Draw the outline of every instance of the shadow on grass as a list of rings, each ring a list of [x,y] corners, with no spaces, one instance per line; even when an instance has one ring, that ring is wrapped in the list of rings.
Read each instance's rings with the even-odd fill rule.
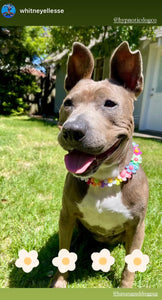
[[[112,246],[102,243],[97,242],[87,230],[83,230],[80,234],[76,233],[75,233],[72,244],[71,251],[75,252],[78,256],[78,259],[76,263],[76,267],[75,272],[71,272],[69,278],[69,283],[71,283],[84,280],[84,281],[88,280],[89,277],[94,277],[99,275],[97,274],[101,274],[103,278],[105,278],[111,281],[111,283],[114,288],[119,286],[120,280],[116,279],[115,273],[117,272],[115,270],[112,265],[112,267],[108,273],[103,273],[105,272],[99,271],[97,272],[92,269],[92,263],[91,254],[94,252],[100,252],[103,248],[107,248],[111,253],[112,251],[116,245]]]
[[[58,233],[52,236],[47,242],[43,248],[38,252],[39,266],[31,271],[33,272],[27,273],[23,272],[23,270],[16,267],[13,262],[9,264],[13,266],[13,268],[10,274],[9,283],[9,288],[48,288],[50,283],[51,279],[58,269],[52,265],[52,259],[58,255]],[[75,232],[73,237],[72,244],[70,251],[74,252],[78,255],[78,259],[76,263],[76,268],[73,272],[69,272],[69,283],[71,283],[84,280],[85,282],[89,277],[93,276],[93,277],[97,276],[99,272],[95,272],[92,268],[92,264],[91,255],[93,252],[97,252],[104,248],[108,246],[97,242],[89,235],[83,236],[82,234],[78,236],[78,233]],[[115,278],[115,271],[112,267],[108,274],[101,272],[102,276],[110,280],[114,288],[119,286],[119,280]],[[109,250],[112,251],[113,247],[109,248]]]
[[[11,264],[13,268],[10,274],[9,283],[9,287],[12,288],[43,288],[48,287],[49,282],[51,277],[55,271],[52,262],[53,257],[57,256],[58,250],[58,232],[51,237],[38,253],[39,266],[35,268],[29,273],[25,273],[21,268],[17,268],[14,264],[13,261]]]

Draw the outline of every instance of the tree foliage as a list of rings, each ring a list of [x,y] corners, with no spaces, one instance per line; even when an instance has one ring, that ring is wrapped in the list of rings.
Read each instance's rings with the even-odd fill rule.
[[[32,63],[34,55],[46,55],[50,44],[48,34],[48,30],[42,27],[37,26],[33,26],[23,27],[13,26],[15,27],[0,27],[0,79],[1,77],[0,86],[0,114],[23,113],[27,109],[28,105],[25,100],[26,99],[25,95],[38,92],[40,88],[39,88],[34,75],[23,72],[23,68],[28,66],[32,66]]]
[[[139,45],[140,41],[140,38],[145,36],[150,39],[154,38],[155,34],[154,32],[156,27],[150,26],[141,26],[134,25],[130,26],[55,26],[51,27],[52,43],[51,45],[54,52],[57,51],[61,52],[65,49],[71,50],[73,42],[79,42],[84,43],[87,47],[94,39],[98,40],[98,42],[94,48],[94,56],[108,56],[112,51],[116,47],[123,41],[128,41],[132,50],[136,49]]]

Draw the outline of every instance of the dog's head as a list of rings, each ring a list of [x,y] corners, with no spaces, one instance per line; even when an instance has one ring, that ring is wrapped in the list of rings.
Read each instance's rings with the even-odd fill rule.
[[[77,43],[73,43],[73,51],[69,58],[68,62],[67,75],[65,81],[65,87],[68,93],[64,100],[60,110],[59,124],[60,130],[58,140],[61,146],[70,153],[64,157],[67,169],[76,176],[87,176],[94,173],[104,161],[108,164],[119,163],[123,153],[126,149],[128,142],[131,138],[134,129],[133,114],[134,101],[143,89],[142,62],[140,51],[131,52],[127,42],[123,42],[114,52],[110,61],[110,78],[108,79],[96,82],[91,79],[94,66],[94,60],[92,54],[84,45]]]

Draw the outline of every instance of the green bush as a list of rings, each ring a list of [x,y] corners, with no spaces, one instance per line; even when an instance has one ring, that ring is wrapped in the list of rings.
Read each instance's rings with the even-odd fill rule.
[[[17,71],[12,72],[8,72],[0,70],[0,75],[1,79],[0,86],[0,113],[6,115],[12,114],[15,115],[19,115],[24,113],[28,110],[29,106],[29,104],[26,96],[33,93],[34,94],[40,91],[40,90],[37,84],[35,76],[28,74],[22,73],[17,75]]]

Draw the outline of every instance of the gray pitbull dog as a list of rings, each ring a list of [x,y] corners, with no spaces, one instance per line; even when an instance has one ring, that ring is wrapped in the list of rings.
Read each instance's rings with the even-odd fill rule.
[[[60,144],[68,153],[65,157],[65,162],[68,172],[65,183],[63,194],[62,208],[60,213],[59,228],[59,248],[69,250],[74,227],[78,221],[87,229],[91,232],[94,238],[102,242],[113,243],[118,241],[124,243],[127,255],[131,253],[134,249],[141,249],[144,238],[144,220],[146,213],[148,197],[148,185],[146,176],[140,165],[136,173],[126,172],[126,167],[130,164],[133,154],[132,136],[134,128],[133,113],[135,99],[141,92],[143,88],[142,61],[140,51],[131,52],[127,42],[122,42],[112,55],[110,62],[110,79],[95,82],[91,78],[94,66],[94,60],[90,51],[83,45],[79,43],[74,43],[72,53],[69,57],[68,62],[67,75],[65,81],[65,87],[68,93],[62,104],[60,111],[59,123],[60,131],[58,138]],[[68,272],[62,274],[58,271],[50,286],[60,288],[66,287],[67,283]],[[126,264],[122,274],[121,287],[132,287],[134,278],[134,274],[129,271]],[[120,181],[121,175],[128,177]]]

